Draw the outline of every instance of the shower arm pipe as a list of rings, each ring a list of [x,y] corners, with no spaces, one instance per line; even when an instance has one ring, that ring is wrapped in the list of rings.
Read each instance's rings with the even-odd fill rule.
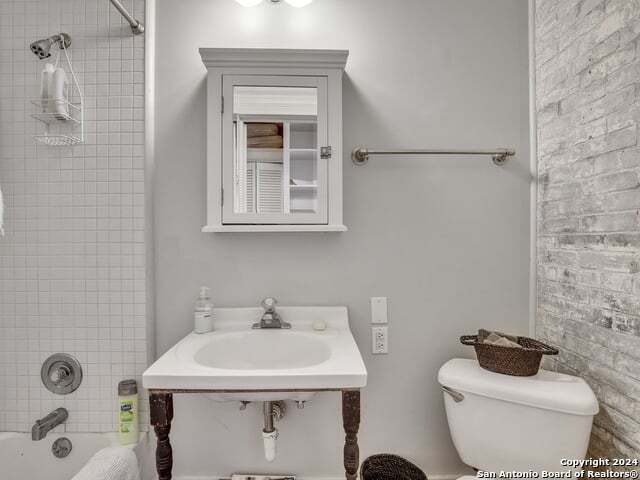
[[[132,32],[137,35],[144,33],[144,25],[127,11],[120,1],[121,0],[109,0],[113,5],[126,20],[130,24]]]
[[[515,149],[473,150],[428,149],[395,149],[391,150],[375,149],[369,149],[361,147],[353,150],[352,155],[352,160],[355,165],[363,165],[367,163],[371,155],[387,155],[391,156],[404,155],[475,155],[490,156],[494,164],[498,166],[504,165],[509,158],[515,156]]]

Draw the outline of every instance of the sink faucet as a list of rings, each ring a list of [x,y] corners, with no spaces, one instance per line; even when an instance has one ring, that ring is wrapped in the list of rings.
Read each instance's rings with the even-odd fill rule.
[[[32,440],[37,441],[46,437],[47,433],[57,426],[65,422],[68,418],[68,411],[64,408],[61,407],[51,412],[43,418],[36,421],[32,428]]]
[[[275,307],[277,303],[276,299],[269,297],[262,300],[261,305],[264,309],[264,312],[259,322],[253,324],[252,329],[291,329],[291,324],[282,320]]]

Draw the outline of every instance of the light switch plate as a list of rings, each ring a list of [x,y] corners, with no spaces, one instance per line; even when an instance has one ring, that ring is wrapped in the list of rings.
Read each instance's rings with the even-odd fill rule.
[[[387,297],[371,297],[371,324],[388,324],[388,310]]]

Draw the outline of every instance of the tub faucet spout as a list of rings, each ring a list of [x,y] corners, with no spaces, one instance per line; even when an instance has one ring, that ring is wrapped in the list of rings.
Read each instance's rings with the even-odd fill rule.
[[[50,413],[41,419],[37,420],[36,421],[32,428],[32,440],[37,441],[46,437],[47,433],[59,425],[65,422],[68,418],[68,411],[64,408],[60,407]]]

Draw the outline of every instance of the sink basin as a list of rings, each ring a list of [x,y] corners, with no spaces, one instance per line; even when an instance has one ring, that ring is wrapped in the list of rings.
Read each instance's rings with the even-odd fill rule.
[[[243,332],[225,333],[212,336],[209,342],[198,349],[193,357],[194,361],[201,365],[221,369],[252,370],[281,370],[305,368],[320,364],[328,360],[331,354],[329,346],[317,335],[286,330],[281,332],[262,330],[248,330]],[[182,354],[178,349],[178,355]]]
[[[206,334],[190,333],[162,356],[143,373],[143,385],[146,389],[196,391],[211,394],[218,400],[277,400],[286,399],[307,400],[315,391],[361,388],[366,385],[367,373],[359,351],[350,331],[346,307],[279,307],[278,312],[284,321],[291,323],[292,329],[252,330],[251,326],[260,319],[263,310],[259,308],[220,308],[214,310],[214,331]],[[320,320],[326,324],[326,330],[316,332],[311,325]]]

